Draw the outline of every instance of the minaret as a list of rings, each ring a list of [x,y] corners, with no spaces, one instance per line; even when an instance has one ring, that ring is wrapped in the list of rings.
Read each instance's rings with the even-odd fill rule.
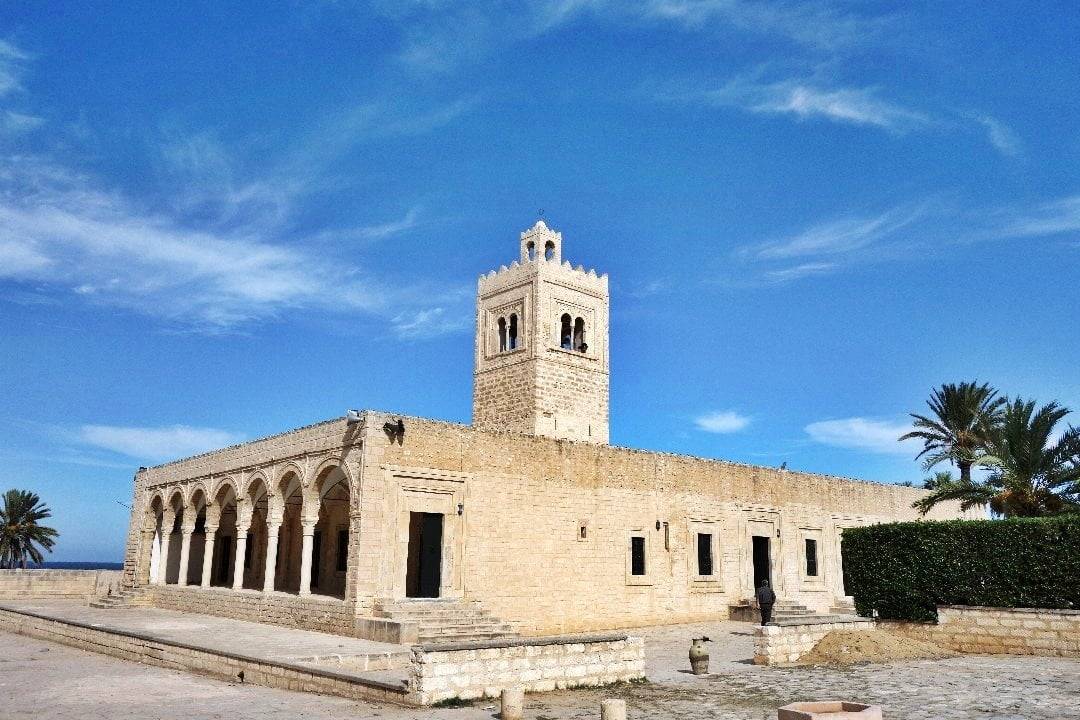
[[[520,235],[520,259],[478,278],[473,409],[473,426],[484,429],[504,430],[571,440],[607,444],[609,435],[608,277],[562,261],[562,236],[540,221]]]

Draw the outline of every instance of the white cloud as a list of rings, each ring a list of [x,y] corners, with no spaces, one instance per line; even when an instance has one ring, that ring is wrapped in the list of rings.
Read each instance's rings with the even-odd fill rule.
[[[25,66],[25,62],[29,60],[30,56],[9,41],[0,40],[0,97],[22,89],[21,80]]]
[[[711,411],[694,418],[694,423],[699,430],[712,433],[721,434],[733,433],[745,429],[751,422],[751,418],[734,411]]]
[[[165,427],[126,427],[99,425],[83,425],[79,432],[79,439],[85,444],[109,450],[135,458],[158,462],[182,458],[235,444],[243,440],[242,435],[223,430],[176,425]]]
[[[811,262],[796,265],[791,267],[767,271],[763,275],[767,281],[778,283],[790,282],[804,278],[832,273],[838,269],[838,264],[825,262]]]
[[[986,131],[988,139],[992,146],[1003,155],[1011,157],[1019,156],[1022,151],[1022,144],[1018,136],[1005,124],[989,116],[977,116],[976,121],[982,125]]]
[[[44,123],[44,119],[40,117],[28,115],[8,110],[0,111],[0,134],[12,135],[25,133],[34,130]]]
[[[908,227],[928,214],[930,208],[924,204],[919,206],[894,208],[874,216],[864,217],[846,217],[817,224],[793,236],[767,242],[743,249],[743,253],[749,255],[758,260],[785,260],[799,258],[848,255],[883,240]]]
[[[466,330],[471,327],[471,319],[460,313],[447,312],[445,307],[433,307],[402,313],[393,318],[392,323],[395,333],[400,337],[411,339],[420,339],[431,338]]]
[[[744,77],[734,79],[724,86],[701,94],[703,100],[716,106],[734,106],[758,114],[790,115],[800,119],[823,119],[844,124],[871,126],[895,132],[902,132],[925,126],[933,122],[927,115],[879,98],[876,88],[836,88],[822,87],[806,80],[786,80],[768,83]]]
[[[1080,194],[1040,204],[1030,209],[1009,212],[1004,219],[999,221],[999,226],[992,234],[1002,238],[1048,236],[1076,232],[1080,232]]]
[[[905,455],[914,457],[922,446],[915,440],[910,440],[900,443],[897,438],[911,430],[911,425],[904,423],[860,417],[813,422],[803,429],[814,441],[830,446],[862,450],[878,454]]]

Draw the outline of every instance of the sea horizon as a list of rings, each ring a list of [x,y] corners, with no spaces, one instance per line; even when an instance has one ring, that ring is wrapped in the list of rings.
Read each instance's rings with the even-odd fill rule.
[[[28,565],[28,569],[60,569],[83,570],[121,570],[124,563],[120,562],[84,561],[49,561],[41,564],[34,564]]]

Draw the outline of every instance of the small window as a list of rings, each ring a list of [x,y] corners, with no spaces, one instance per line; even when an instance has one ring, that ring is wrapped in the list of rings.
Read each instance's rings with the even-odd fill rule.
[[[818,577],[817,539],[805,538],[805,545],[806,567],[806,575],[809,577]]]
[[[498,332],[499,352],[504,352],[507,348],[507,324],[505,318],[500,317],[498,320]]]
[[[545,245],[545,259],[550,261],[554,258],[555,254],[555,246],[554,242],[549,240]]]
[[[517,348],[518,330],[518,318],[517,314],[511,314],[510,318],[508,334],[508,349],[513,350]]]
[[[341,572],[345,572],[347,568],[347,561],[349,541],[349,536],[348,529],[338,529],[337,540],[336,571]]]
[[[572,317],[568,314],[562,314],[560,324],[560,348],[568,350],[572,349],[573,338],[572,331]]]
[[[536,259],[536,247],[534,241],[529,241],[526,246],[527,250],[527,256],[530,261]]]
[[[573,350],[584,353],[588,349],[585,340],[585,326],[584,319],[580,317],[575,319],[573,329]]]
[[[641,536],[633,536],[631,539],[631,575],[636,576],[644,576],[646,572],[645,538]]]
[[[704,533],[697,533],[697,574],[700,576],[713,576],[713,565],[712,534]]]

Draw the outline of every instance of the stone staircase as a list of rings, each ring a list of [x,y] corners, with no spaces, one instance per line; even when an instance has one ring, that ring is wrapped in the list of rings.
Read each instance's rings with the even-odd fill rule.
[[[89,607],[101,609],[118,609],[136,607],[148,607],[151,603],[149,595],[141,588],[124,588],[112,594],[97,597],[89,602]]]
[[[415,623],[418,627],[420,644],[444,644],[507,639],[519,636],[514,627],[494,616],[478,602],[447,599],[408,599],[389,601],[377,601],[374,608],[374,616],[400,622]]]
[[[802,621],[818,623],[824,623],[849,620],[856,615],[854,605],[846,598],[833,606],[828,613],[817,612],[803,605],[779,599],[774,606],[773,613],[773,622],[786,623]]]

